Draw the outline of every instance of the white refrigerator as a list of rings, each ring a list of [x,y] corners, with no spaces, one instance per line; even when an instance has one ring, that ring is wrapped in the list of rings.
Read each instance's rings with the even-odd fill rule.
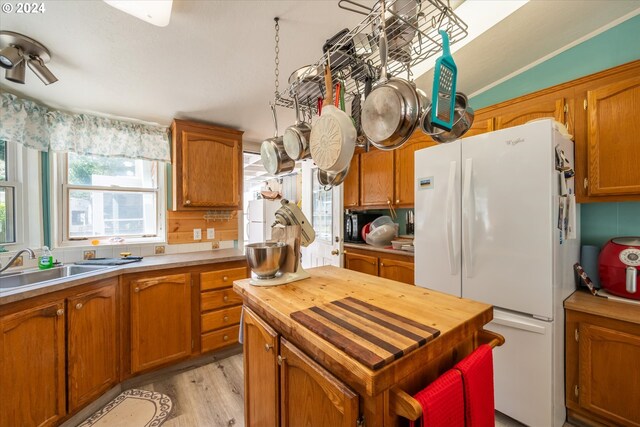
[[[556,145],[561,149],[573,165],[573,143],[556,131],[552,120],[543,120],[520,126],[471,137],[417,151],[415,155],[415,251],[416,285],[491,304],[494,308],[494,319],[486,328],[505,336],[506,343],[494,351],[494,376],[496,409],[529,426],[561,426],[565,419],[564,388],[564,322],[563,301],[575,288],[573,265],[579,258],[579,236],[562,242],[558,222],[562,173],[556,171]],[[573,179],[563,181],[569,185],[565,191],[573,193]],[[576,233],[579,225],[573,221],[571,225]]]
[[[275,213],[281,206],[280,200],[275,200],[260,199],[256,200],[248,201],[247,220],[247,227],[246,232],[248,243],[255,243],[268,241],[271,237],[271,227],[275,221]]]

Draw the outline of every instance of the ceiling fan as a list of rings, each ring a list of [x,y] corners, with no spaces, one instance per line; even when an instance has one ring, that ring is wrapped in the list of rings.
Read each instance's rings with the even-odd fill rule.
[[[144,0],[140,1],[130,0],[103,0],[104,2],[113,7],[142,20],[160,27],[164,27],[168,25],[170,20],[173,0]]]

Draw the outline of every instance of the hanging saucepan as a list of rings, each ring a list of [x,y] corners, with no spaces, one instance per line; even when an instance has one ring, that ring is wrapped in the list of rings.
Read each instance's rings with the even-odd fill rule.
[[[295,161],[288,156],[284,148],[282,137],[278,137],[278,130],[276,113],[275,109],[275,105],[272,104],[271,107],[275,129],[274,137],[263,141],[261,148],[261,157],[263,165],[269,174],[275,175],[290,172],[295,168]]]
[[[451,142],[463,136],[469,130],[473,123],[475,115],[474,111],[470,106],[466,95],[457,91],[455,100],[454,117],[454,122],[451,131],[447,131],[433,126],[431,123],[431,105],[425,110],[420,120],[420,126],[423,132],[432,137],[437,143],[446,143]]]
[[[346,169],[336,173],[332,172],[329,172],[318,169],[318,179],[319,183],[323,186],[323,191],[329,191],[335,186],[342,184],[349,172],[350,165],[347,165]]]
[[[300,112],[297,92],[294,96],[294,105],[296,117],[296,123],[286,129],[283,135],[283,142],[286,153],[292,160],[299,160],[309,158],[310,156],[309,140],[311,132],[311,125],[300,119]]]
[[[382,20],[382,28],[379,38],[379,47],[381,63],[381,73],[379,82],[364,101],[361,120],[364,134],[375,147],[381,150],[393,150],[404,144],[416,129],[419,119],[426,105],[426,96],[420,91],[416,91],[415,86],[407,81],[399,78],[387,78],[386,64],[387,60],[387,47],[384,20]],[[385,13],[384,2],[382,3],[382,17]]]
[[[333,96],[331,71],[329,63],[325,68],[325,79],[326,93],[322,107],[322,114],[313,127],[310,136],[310,143],[311,157],[320,169],[330,172],[340,172],[348,166],[353,155],[357,134],[354,124],[348,114],[336,107],[331,103]]]

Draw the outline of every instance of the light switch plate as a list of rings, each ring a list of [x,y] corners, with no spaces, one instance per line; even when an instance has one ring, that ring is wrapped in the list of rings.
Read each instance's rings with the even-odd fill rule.
[[[213,228],[207,228],[207,239],[211,240],[214,239],[215,239],[215,229]]]
[[[193,229],[193,239],[196,240],[201,240],[202,238],[202,234],[201,229]]]

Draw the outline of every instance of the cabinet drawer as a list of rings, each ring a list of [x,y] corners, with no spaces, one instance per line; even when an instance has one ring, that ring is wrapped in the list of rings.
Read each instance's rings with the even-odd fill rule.
[[[223,288],[232,286],[233,281],[243,279],[249,277],[249,275],[246,267],[241,267],[237,268],[233,268],[216,271],[204,272],[200,274],[200,285],[201,291]]]
[[[206,352],[238,343],[239,324],[234,326],[203,334],[201,338],[201,351]]]
[[[201,317],[201,330],[203,333],[239,323],[242,306],[237,306],[235,307],[227,308],[205,313]]]
[[[242,300],[240,296],[235,293],[231,288],[215,291],[209,291],[201,293],[201,311],[206,311],[218,309],[223,307],[241,304]]]

